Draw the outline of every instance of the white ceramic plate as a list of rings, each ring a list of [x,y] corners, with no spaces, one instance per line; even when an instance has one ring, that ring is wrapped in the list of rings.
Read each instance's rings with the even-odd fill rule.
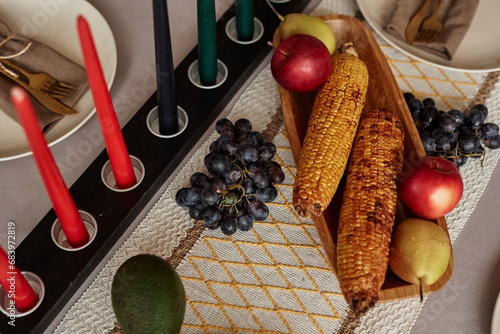
[[[396,4],[397,0],[357,0],[358,5],[362,13],[367,21],[376,32],[385,40],[394,47],[410,57],[429,64],[444,68],[461,71],[474,72],[488,72],[500,70],[500,24],[498,17],[498,13],[500,13],[500,1],[496,0],[480,0],[478,7],[470,27],[455,54],[452,60],[446,60],[437,56],[416,48],[385,33],[384,29]]]
[[[47,2],[28,0],[16,0],[14,1],[0,1],[0,17],[13,31],[46,44],[69,59],[80,65],[84,66],[84,62],[76,26],[76,19],[81,13],[87,20],[91,28],[103,71],[108,87],[111,87],[116,72],[117,60],[117,51],[112,31],[104,18],[91,4],[84,0],[58,1]],[[21,126],[0,110],[0,161],[15,159],[31,154],[31,150]],[[51,146],[65,139],[83,125],[96,112],[90,88],[82,97],[74,107],[79,113],[75,115],[66,116],[46,134],[47,143]]]
[[[497,298],[495,306],[493,311],[491,329],[491,334],[500,334],[500,293],[499,296]]]

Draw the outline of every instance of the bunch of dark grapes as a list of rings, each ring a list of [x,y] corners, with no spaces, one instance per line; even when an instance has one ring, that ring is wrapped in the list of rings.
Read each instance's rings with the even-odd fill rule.
[[[485,147],[492,149],[496,149],[500,147],[500,138],[498,125],[490,122],[486,122],[488,114],[488,108],[483,104],[474,105],[467,114],[457,109],[452,109],[445,112],[436,108],[433,98],[417,99],[410,91],[403,94],[406,102],[419,133],[422,143],[427,155],[439,156],[447,159],[454,163],[457,167],[463,166],[469,158],[483,158],[485,153]]]
[[[280,165],[271,159],[275,156],[276,148],[272,142],[266,142],[260,132],[252,130],[252,123],[246,119],[239,119],[234,124],[225,117],[217,121],[215,127],[220,136],[210,145],[210,152],[204,157],[204,163],[209,172],[210,176],[200,172],[194,173],[190,179],[190,187],[181,188],[176,194],[176,201],[180,206],[188,208],[190,217],[197,220],[203,220],[207,228],[212,229],[220,228],[225,235],[231,235],[238,230],[247,231],[253,227],[254,221],[261,221],[267,218],[269,214],[268,208],[265,203],[271,202],[277,197],[278,193],[274,185],[283,182],[285,175]]]

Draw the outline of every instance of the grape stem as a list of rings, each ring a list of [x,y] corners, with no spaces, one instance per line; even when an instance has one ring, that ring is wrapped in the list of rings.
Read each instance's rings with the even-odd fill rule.
[[[243,161],[236,155],[236,159],[233,161],[233,165],[237,167],[242,172],[242,177],[237,180],[235,180],[233,185],[224,190],[220,192],[220,202],[219,207],[223,208],[225,207],[229,207],[229,212],[232,213],[234,208],[236,213],[238,212],[237,205],[238,204],[245,199],[249,202],[251,201],[248,198],[250,194],[246,194],[244,187],[241,184],[244,178],[244,177],[254,174],[247,169]],[[225,196],[230,192],[235,189],[240,190],[241,194],[238,199],[235,203],[229,205],[225,204]]]

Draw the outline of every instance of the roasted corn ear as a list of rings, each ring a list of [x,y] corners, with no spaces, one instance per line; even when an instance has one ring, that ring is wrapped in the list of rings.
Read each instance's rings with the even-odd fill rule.
[[[307,130],[299,158],[293,194],[293,205],[298,214],[304,217],[315,217],[320,215],[330,203],[336,191],[345,170],[361,114],[364,106],[368,84],[368,70],[363,61],[359,59],[352,43],[345,43],[341,48],[341,52],[332,57],[332,71],[328,79],[320,88],[315,99]]]
[[[396,181],[403,164],[404,143],[403,126],[395,114],[386,110],[368,111],[361,121],[356,135],[347,170],[346,182],[340,214],[337,239],[337,262],[339,282],[345,299],[354,311],[363,312],[375,304],[385,278],[388,262],[391,236],[395,218],[397,202],[397,188]]]

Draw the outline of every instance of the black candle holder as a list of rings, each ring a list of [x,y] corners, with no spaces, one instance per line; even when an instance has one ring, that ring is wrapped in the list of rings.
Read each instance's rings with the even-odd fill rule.
[[[89,240],[83,245],[79,247],[73,247],[69,244],[62,228],[58,219],[55,220],[52,226],[51,231],[51,236],[54,243],[60,248],[66,251],[78,251],[83,249],[89,245],[95,238],[97,234],[98,229],[96,220],[92,215],[87,212],[82,210],[78,210],[87,231],[89,235]]]
[[[185,110],[179,106],[177,106],[178,118],[179,131],[170,135],[161,135],[159,127],[159,121],[158,106],[155,106],[149,113],[147,117],[146,123],[148,128],[151,133],[158,137],[163,138],[172,138],[177,136],[181,134],[187,128],[189,119],[187,114]]]
[[[191,82],[196,86],[200,88],[207,89],[213,89],[218,87],[222,85],[226,80],[228,76],[228,68],[223,62],[218,59],[217,62],[217,75],[215,83],[212,85],[205,85],[201,82],[200,78],[199,69],[199,61],[197,60],[193,62],[190,66],[188,70],[188,76]]]
[[[109,160],[103,165],[101,172],[101,178],[104,184],[110,189],[117,192],[126,192],[135,189],[141,183],[144,178],[145,174],[145,168],[143,163],[137,157],[130,155],[130,159],[137,182],[133,186],[126,188],[119,188],[116,183],[111,164]]]
[[[40,277],[32,272],[22,271],[21,273],[30,285],[35,293],[37,294],[39,299],[37,303],[34,307],[27,311],[21,311],[12,306],[11,301],[9,297],[7,292],[0,286],[0,311],[4,314],[11,319],[11,317],[18,318],[26,316],[30,314],[36,310],[41,304],[44,298],[45,294],[45,287]]]
[[[255,43],[263,36],[264,32],[264,27],[261,21],[254,16],[254,33],[252,39],[247,41],[243,41],[239,39],[236,26],[236,17],[232,17],[227,23],[225,27],[226,35],[233,41],[239,44],[243,44],[243,45]]]

